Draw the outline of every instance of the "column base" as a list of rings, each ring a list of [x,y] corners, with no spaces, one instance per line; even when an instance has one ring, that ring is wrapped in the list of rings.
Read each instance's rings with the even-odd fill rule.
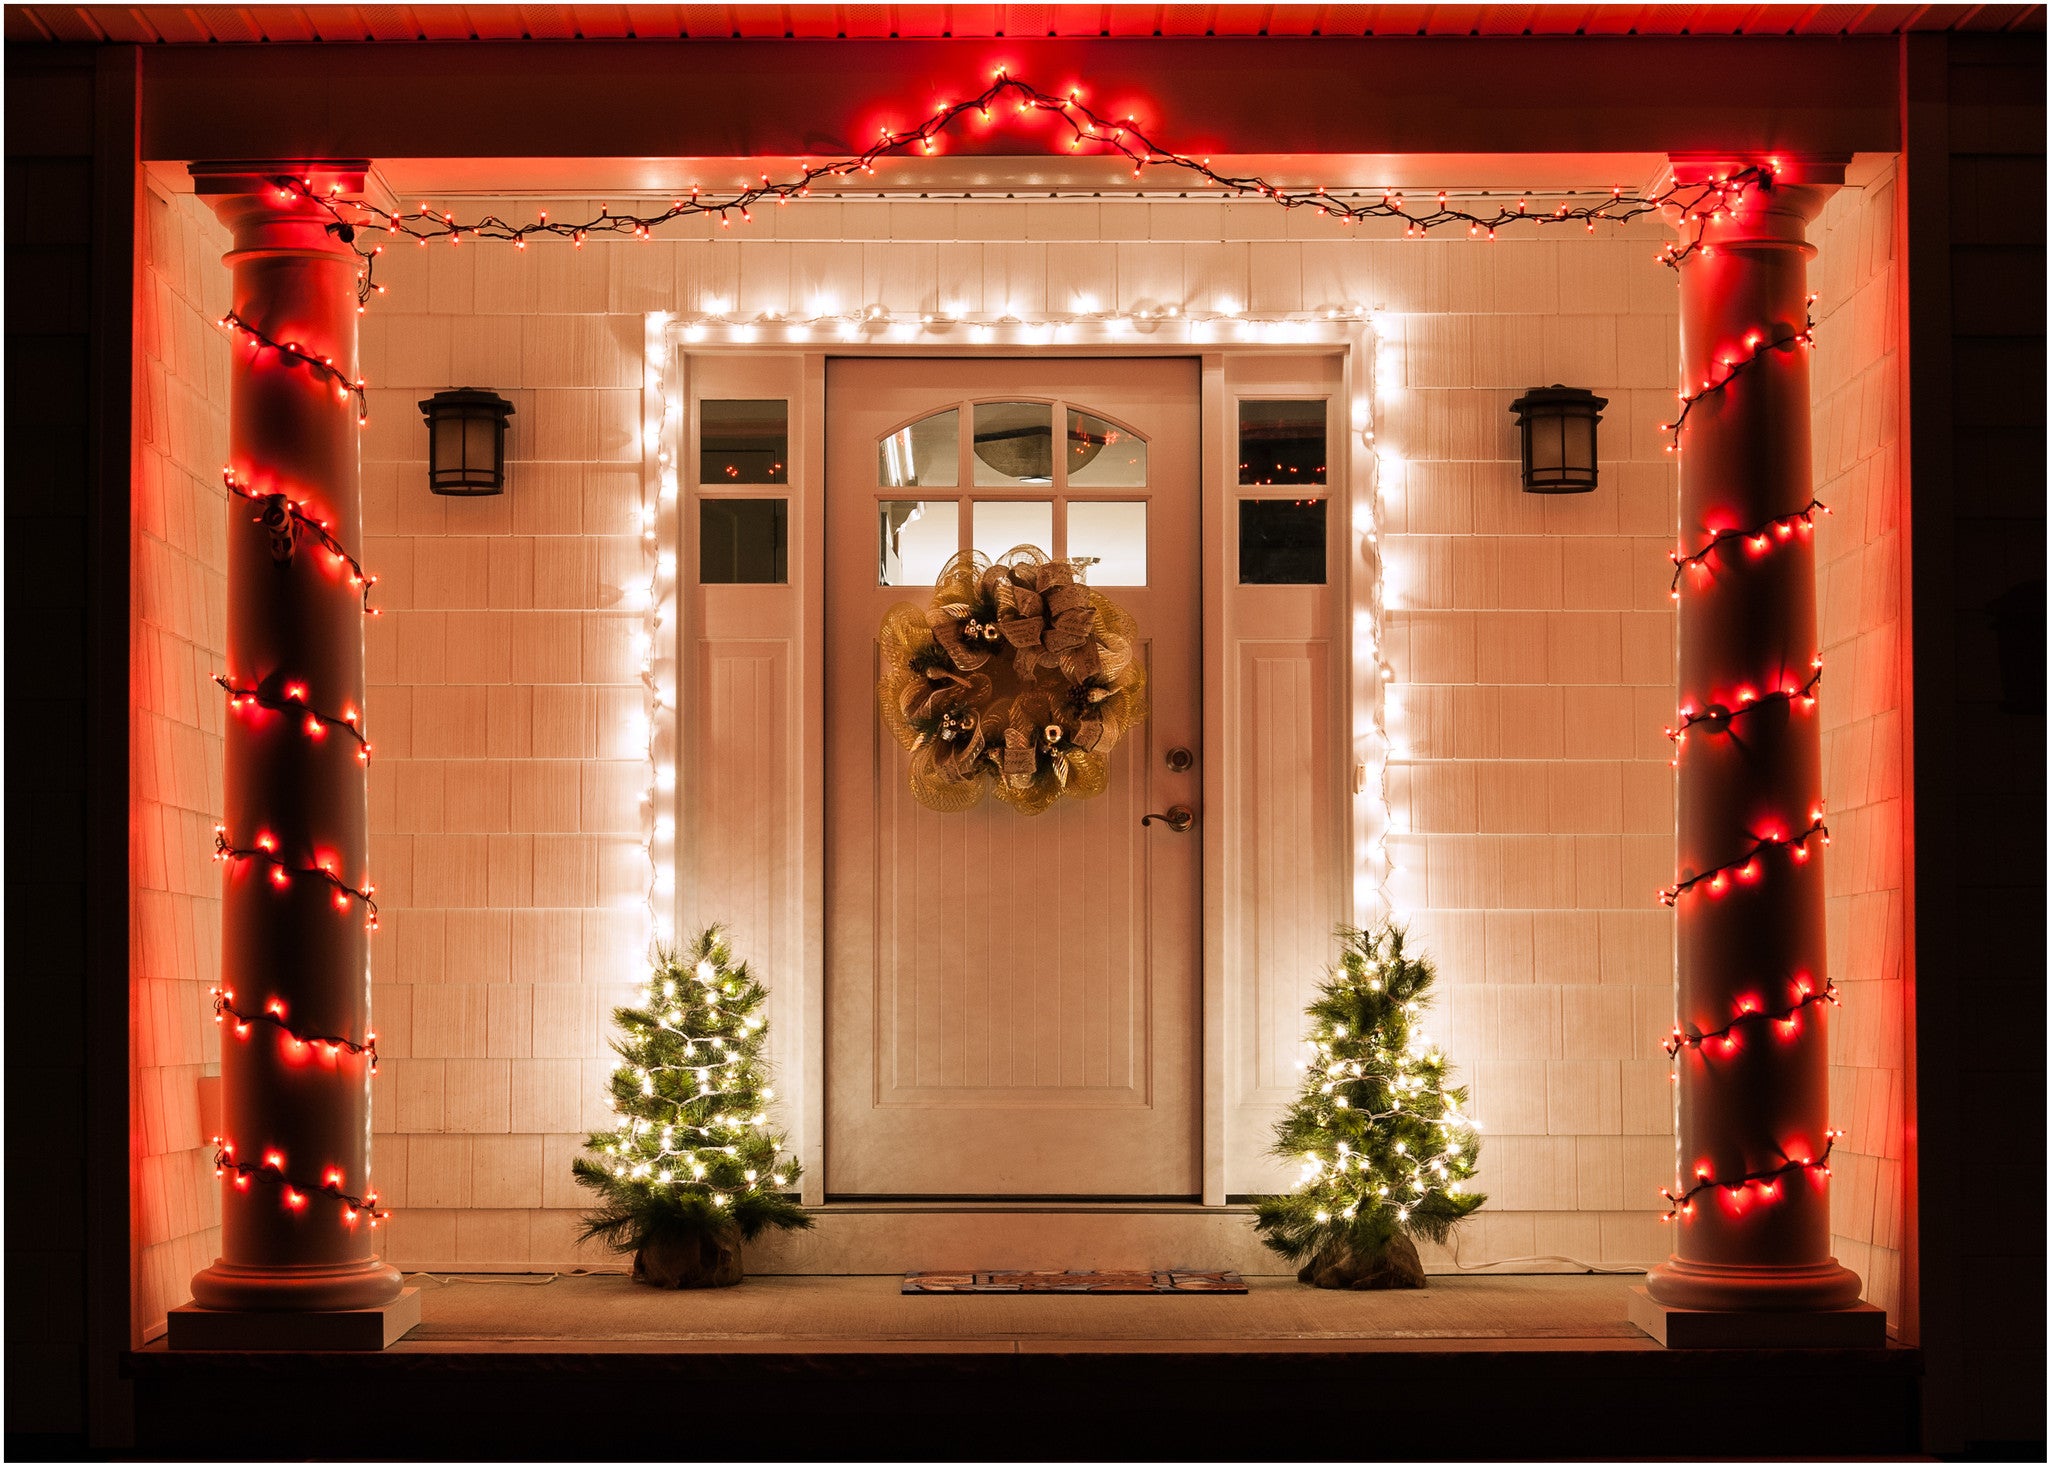
[[[1887,1342],[1884,1311],[1860,1300],[1850,1307],[1823,1310],[1775,1311],[1696,1310],[1669,1306],[1652,1299],[1646,1286],[1629,1287],[1628,1316],[1630,1323],[1668,1349],[1784,1349],[1789,1348],[1882,1349]]]
[[[168,1318],[168,1347],[174,1351],[372,1351],[386,1349],[421,1321],[420,1289],[404,1287],[395,1298],[378,1306],[328,1311],[231,1311],[210,1309],[189,1303],[170,1311]]]
[[[1853,1307],[1861,1297],[1861,1279],[1833,1259],[1809,1265],[1729,1265],[1692,1261],[1675,1256],[1649,1270],[1647,1288],[1650,1298],[1665,1306],[1682,1310],[1744,1312],[1830,1311]]]
[[[373,1256],[360,1261],[325,1265],[243,1265],[219,1260],[192,1278],[193,1303],[208,1310],[228,1312],[338,1312],[380,1307],[396,1299],[403,1289],[403,1278],[397,1270]]]

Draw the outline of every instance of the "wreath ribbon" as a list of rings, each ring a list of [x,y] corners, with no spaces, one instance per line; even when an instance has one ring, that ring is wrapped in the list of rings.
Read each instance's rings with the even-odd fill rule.
[[[956,555],[942,568],[928,605],[899,602],[888,610],[878,635],[883,668],[876,692],[884,723],[910,756],[910,789],[920,803],[939,812],[964,811],[991,795],[1029,815],[1042,812],[1062,797],[1089,798],[1108,786],[1108,753],[1148,712],[1144,667],[1136,654],[1138,629],[1130,614],[1083,581],[1083,566],[1022,545],[992,561],[974,551]]]

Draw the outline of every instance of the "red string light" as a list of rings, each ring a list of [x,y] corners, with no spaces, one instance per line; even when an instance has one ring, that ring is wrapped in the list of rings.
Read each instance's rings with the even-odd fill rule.
[[[217,674],[213,678],[228,694],[231,708],[255,705],[300,719],[301,728],[310,738],[323,738],[329,728],[338,729],[358,743],[357,760],[368,763],[372,749],[357,724],[357,717],[352,709],[337,717],[314,709],[306,705],[306,690],[302,683],[286,683],[282,697],[257,686],[239,686],[223,675]]]
[[[1682,409],[1674,420],[1659,424],[1659,430],[1669,434],[1666,453],[1678,453],[1681,433],[1688,417],[1700,401],[1723,392],[1733,380],[1754,367],[1770,353],[1813,346],[1815,326],[1811,305],[1820,297],[1816,293],[1807,295],[1805,329],[1765,342],[1761,331],[1752,330],[1743,340],[1750,354],[1745,357],[1720,359],[1723,376],[1707,381],[1696,391],[1688,393],[1682,387],[1678,394]],[[1675,258],[1666,262],[1677,264]]]
[[[344,1223],[352,1225],[360,1218],[367,1217],[372,1228],[391,1213],[378,1207],[378,1196],[373,1192],[360,1197],[345,1192],[342,1171],[330,1167],[317,1187],[294,1181],[285,1174],[283,1156],[275,1151],[267,1152],[261,1164],[235,1159],[233,1143],[215,1136],[217,1148],[214,1158],[216,1177],[225,1180],[231,1176],[236,1189],[247,1190],[253,1179],[280,1186],[282,1203],[288,1211],[299,1212],[305,1210],[310,1194],[319,1193],[333,1197],[342,1203]]]
[[[1810,854],[1806,844],[1817,835],[1824,845],[1829,839],[1829,832],[1825,823],[1817,818],[1805,832],[1790,838],[1775,834],[1758,837],[1745,855],[1690,876],[1659,892],[1660,902],[1673,907],[1680,896],[1705,883],[1714,894],[1724,890],[1731,875],[1744,883],[1754,879],[1762,872],[1757,862],[1764,853],[1779,850],[1787,851],[1795,861],[1803,862]]]
[[[221,329],[244,335],[259,347],[273,350],[290,359],[300,362],[335,383],[337,398],[343,401],[353,399],[356,405],[358,426],[366,424],[368,419],[366,382],[360,379],[352,379],[335,364],[332,357],[317,355],[297,344],[277,341],[230,310],[217,321]]]
[[[237,1037],[247,1037],[251,1023],[263,1022],[276,1026],[292,1040],[302,1046],[324,1048],[333,1056],[345,1051],[351,1054],[368,1056],[370,1072],[374,1075],[378,1068],[378,1052],[375,1032],[366,1033],[362,1042],[331,1034],[303,1032],[286,1022],[283,1000],[274,998],[260,1011],[252,1012],[235,1007],[233,993],[223,988],[214,988],[212,994],[216,1024],[224,1026],[230,1018],[234,1021]]]
[[[1845,1131],[1830,1129],[1824,1131],[1825,1145],[1818,1157],[1810,1159],[1789,1159],[1775,1168],[1751,1172],[1737,1178],[1721,1180],[1709,1179],[1702,1173],[1693,1185],[1677,1195],[1668,1188],[1659,1189],[1669,1206],[1667,1213],[1659,1218],[1665,1222],[1692,1214],[1694,1199],[1702,1193],[1714,1190],[1741,1192],[1755,1185],[1766,1200],[1774,1200],[1784,1180],[1790,1176],[1802,1173],[1832,1174],[1827,1162],[1836,1143]]]
[[[360,590],[364,614],[375,615],[382,613],[369,603],[369,592],[378,579],[365,571],[360,561],[347,551],[333,534],[327,521],[314,514],[305,504],[282,493],[258,493],[238,479],[231,465],[222,467],[224,485],[233,494],[260,506],[263,511],[251,520],[272,532],[274,558],[287,563],[292,556],[291,544],[300,533],[315,539],[338,566],[347,568],[351,586]]]
[[[415,211],[394,211],[342,196],[337,184],[321,195],[306,178],[274,178],[280,194],[300,196],[330,215],[329,229],[360,257],[359,303],[384,290],[373,279],[380,248],[357,241],[358,230],[379,231],[425,245],[438,238],[507,241],[522,250],[530,237],[558,236],[579,248],[592,233],[648,239],[652,231],[679,219],[714,215],[728,228],[734,215],[748,223],[755,205],[805,198],[820,180],[872,174],[877,161],[902,153],[934,154],[944,133],[970,112],[986,122],[992,104],[1013,93],[1018,114],[1044,113],[1069,130],[1068,149],[1077,152],[1084,143],[1125,158],[1138,178],[1147,166],[1171,168],[1235,196],[1258,196],[1287,209],[1308,209],[1351,225],[1370,219],[1400,220],[1412,238],[1449,225],[1492,239],[1503,226],[1582,223],[1593,231],[1599,222],[1626,224],[1635,219],[1674,210],[1688,237],[1666,246],[1658,256],[1673,267],[1699,249],[1710,221],[1739,211],[1746,191],[1772,187],[1776,164],[1758,163],[1695,182],[1675,183],[1655,194],[1631,193],[1616,185],[1595,204],[1561,203],[1552,210],[1529,213],[1526,198],[1484,211],[1455,206],[1439,191],[1431,208],[1411,213],[1401,192],[1386,189],[1376,201],[1341,197],[1322,185],[1287,189],[1257,175],[1232,175],[1155,142],[1133,118],[1111,119],[1084,104],[1078,89],[1057,97],[999,69],[990,85],[969,100],[941,105],[915,128],[882,128],[867,149],[829,161],[809,164],[779,182],[768,177],[728,195],[707,199],[695,189],[663,210],[645,215],[601,213],[581,222],[550,221],[543,211],[535,222],[516,224],[495,214],[467,223],[422,205]]]
[[[1674,566],[1671,588],[1672,599],[1678,599],[1685,571],[1710,572],[1708,560],[1729,544],[1742,540],[1754,556],[1791,541],[1795,534],[1806,536],[1812,532],[1815,514],[1831,514],[1831,510],[1815,497],[1803,508],[1745,528],[1720,530],[1698,551],[1682,554],[1675,549],[1669,556]]]
[[[1836,985],[1830,977],[1820,989],[1814,988],[1810,977],[1802,974],[1794,980],[1795,999],[1785,1006],[1770,1011],[1754,1005],[1742,1007],[1738,1014],[1722,1026],[1711,1031],[1701,1031],[1696,1025],[1675,1026],[1663,1045],[1668,1054],[1675,1059],[1680,1051],[1690,1048],[1698,1048],[1705,1054],[1709,1043],[1723,1043],[1723,1056],[1733,1051],[1733,1034],[1745,1024],[1766,1023],[1793,1024],[1799,1012],[1818,1004],[1840,1005]]]
[[[275,841],[267,835],[259,835],[255,847],[236,846],[227,838],[225,826],[216,825],[215,860],[219,862],[249,860],[269,867],[271,881],[280,888],[288,887],[294,874],[321,879],[334,888],[336,909],[346,909],[351,899],[362,903],[368,911],[367,928],[373,932],[378,928],[378,908],[373,898],[374,886],[367,884],[361,888],[350,886],[332,869],[323,864],[300,866],[291,864],[277,855]]]
[[[1666,725],[1664,734],[1676,744],[1683,744],[1692,728],[1698,726],[1715,733],[1729,731],[1737,720],[1769,704],[1783,702],[1811,710],[1817,703],[1816,689],[1822,677],[1822,657],[1815,656],[1811,673],[1803,683],[1789,684],[1760,695],[1750,688],[1742,688],[1737,695],[1737,705],[1732,708],[1717,702],[1699,710],[1689,705],[1678,708],[1681,720],[1676,727]],[[1670,765],[1678,766],[1675,755]]]

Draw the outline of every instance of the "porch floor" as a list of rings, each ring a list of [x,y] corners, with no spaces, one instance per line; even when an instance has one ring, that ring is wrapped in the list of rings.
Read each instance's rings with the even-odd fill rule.
[[[160,1340],[124,1359],[135,1391],[138,1457],[206,1459],[300,1457],[891,1459],[1559,1458],[1897,1456],[1917,1446],[1919,1357],[1916,1351],[1666,1351],[1624,1321],[1629,1276],[1433,1276],[1423,1292],[1320,1293],[1284,1277],[1250,1277],[1246,1296],[901,1296],[899,1275],[759,1276],[720,1292],[656,1292],[615,1273],[555,1277],[421,1276],[423,1324],[383,1353],[168,1352]],[[1828,1400],[1825,1406],[1773,1407],[1769,1427],[1753,1435],[1685,1432],[1727,1399]],[[365,1434],[306,1424],[346,1416]],[[223,1432],[221,1399],[232,1399],[234,1430]]]
[[[760,1276],[731,1289],[663,1293],[612,1273],[543,1278],[507,1276],[408,1276],[422,1291],[423,1321],[392,1352],[731,1351],[1127,1351],[1426,1350],[1467,1348],[1656,1351],[1658,1346],[1625,1320],[1626,1287],[1640,1276],[1432,1276],[1425,1290],[1357,1293],[1315,1290],[1283,1277],[1250,1277],[1248,1295],[1125,1296],[900,1295],[900,1276]]]

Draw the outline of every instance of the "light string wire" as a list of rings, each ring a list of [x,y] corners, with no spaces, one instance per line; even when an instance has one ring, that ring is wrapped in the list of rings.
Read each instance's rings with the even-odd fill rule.
[[[1816,514],[1830,514],[1831,510],[1816,497],[1801,508],[1746,527],[1719,530],[1698,550],[1686,553],[1674,549],[1669,556],[1674,568],[1671,584],[1671,598],[1678,599],[1686,570],[1706,571],[1710,568],[1708,561],[1730,543],[1745,541],[1754,553],[1763,553],[1778,543],[1790,542],[1795,532],[1806,535],[1813,530]]]
[[[1679,389],[1680,410],[1673,420],[1658,425],[1667,436],[1666,453],[1678,454],[1684,429],[1698,404],[1727,392],[1732,383],[1777,354],[1814,348],[1816,291],[1804,299],[1804,327],[1767,338],[1764,328],[1751,329],[1742,339],[1747,356],[1719,358],[1720,376],[1708,375],[1697,390]],[[1698,550],[1674,549],[1669,556],[1673,566],[1670,595],[1679,600],[1688,570],[1710,574],[1712,560],[1731,544],[1743,541],[1754,556],[1797,539],[1810,543],[1816,515],[1831,512],[1816,496],[1801,508],[1748,527],[1716,531]],[[1774,701],[1814,708],[1824,659],[1816,652],[1807,679],[1758,695],[1744,688],[1735,707],[1680,705],[1678,725],[1663,729],[1674,744],[1673,768],[1692,728],[1729,732],[1738,719]],[[1721,1041],[1726,1056],[1739,1026],[1758,1021],[1786,1022],[1811,1005],[1839,1005],[1838,991],[1831,977],[1817,992],[1805,975],[1796,979],[1797,1000],[1777,1013],[1745,1008],[1712,1033],[1676,1024],[1662,1046],[1674,1061],[1688,1047],[1708,1056],[1707,1041]],[[1759,837],[1745,856],[1695,874],[1659,891],[1660,904],[1673,908],[1681,896],[1702,884],[1718,894],[1731,872],[1744,881],[1758,877],[1757,857],[1773,849],[1784,849],[1799,863],[1808,858],[1807,842],[1817,835],[1825,845],[1830,835],[1818,808],[1808,829],[1796,837]],[[1755,1183],[1771,1199],[1784,1176],[1810,1167],[1828,1175],[1827,1159],[1841,1131],[1830,1129],[1819,1161],[1794,1161],[1724,1181],[1702,1180],[1677,1195],[1668,1187],[1660,1190],[1669,1208],[1659,1219],[1667,1222],[1692,1213],[1694,1197],[1712,1188],[1736,1193]],[[1673,250],[1664,261],[1675,268],[1690,254],[1703,248],[1708,216],[1683,251]]]
[[[372,1075],[378,1070],[378,1052],[375,1032],[367,1032],[362,1042],[333,1034],[305,1032],[291,1025],[284,1016],[282,1000],[274,999],[259,1011],[245,1011],[234,1006],[234,992],[216,986],[212,992],[215,1023],[221,1025],[231,1018],[236,1022],[237,1036],[246,1036],[250,1023],[263,1022],[276,1026],[294,1041],[305,1046],[325,1047],[332,1053],[343,1051],[368,1058]]]
[[[1758,873],[1755,862],[1760,855],[1776,850],[1787,851],[1795,860],[1803,861],[1808,855],[1807,843],[1817,836],[1824,845],[1829,839],[1829,829],[1818,816],[1807,830],[1795,836],[1771,835],[1756,836],[1750,850],[1741,856],[1691,875],[1660,891],[1660,901],[1667,906],[1675,905],[1678,898],[1703,883],[1712,883],[1715,890],[1724,887],[1726,876],[1733,872],[1746,881]]]
[[[360,589],[363,613],[374,616],[382,613],[370,604],[369,594],[378,577],[367,572],[360,561],[342,545],[325,519],[318,518],[304,503],[283,493],[261,493],[246,484],[230,465],[222,468],[223,483],[229,492],[258,506],[261,511],[251,519],[272,534],[274,559],[287,563],[293,555],[290,546],[300,533],[314,538],[336,563],[348,566],[351,587]]]
[[[376,579],[333,533],[330,525],[302,502],[283,492],[259,493],[242,481],[230,464],[221,470],[227,491],[259,507],[250,520],[268,533],[272,560],[282,569],[294,563],[299,538],[314,540],[338,568],[344,565],[364,615],[379,614],[368,598]],[[236,1160],[232,1143],[216,1135],[215,1174],[245,1191],[253,1178],[278,1186],[287,1211],[302,1211],[310,1193],[323,1193],[341,1202],[343,1223],[352,1226],[365,1215],[373,1229],[390,1213],[378,1207],[375,1191],[359,1197],[345,1191],[341,1169],[330,1168],[319,1186],[307,1186],[285,1176],[282,1157],[271,1151],[260,1165]],[[302,734],[317,739],[334,727],[356,740],[358,761],[368,764],[372,749],[352,707],[339,716],[310,707],[304,682],[286,681],[281,695],[261,685],[243,685],[216,673],[232,709],[252,704],[298,718]],[[367,908],[366,930],[379,928],[373,885],[352,886],[324,862],[309,867],[293,865],[276,854],[276,840],[262,833],[253,848],[230,842],[224,825],[215,827],[215,860],[222,862],[254,861],[268,866],[273,884],[286,888],[296,874],[321,878],[333,889],[335,906],[345,911],[353,899]],[[213,989],[214,1019],[220,1025],[233,1018],[237,1035],[245,1038],[254,1022],[274,1024],[295,1044],[368,1057],[365,1079],[376,1077],[379,1061],[374,1032],[366,1032],[363,1042],[335,1034],[301,1032],[285,1019],[283,1001],[273,997],[260,1011],[247,1011],[235,1005],[232,991]],[[340,401],[354,400],[358,428],[368,421],[366,382],[350,378],[328,357],[317,355],[294,342],[280,342],[231,310],[218,325],[333,382]]]
[[[876,163],[892,155],[937,153],[939,137],[971,113],[988,122],[993,106],[1013,96],[1018,114],[1045,113],[1068,128],[1070,152],[1086,143],[1099,152],[1122,155],[1139,178],[1147,166],[1176,170],[1233,196],[1259,196],[1286,209],[1307,209],[1350,225],[1373,219],[1400,220],[1410,238],[1462,224],[1469,236],[1494,238],[1502,227],[1582,223],[1592,232],[1600,222],[1625,223],[1674,209],[1687,235],[1663,248],[1659,257],[1674,265],[1699,249],[1711,219],[1738,210],[1749,187],[1770,188],[1778,172],[1775,163],[1757,163],[1690,183],[1675,182],[1655,193],[1631,192],[1618,185],[1593,205],[1565,202],[1531,213],[1525,195],[1512,208],[1470,209],[1451,203],[1447,191],[1436,192],[1434,206],[1410,212],[1404,192],[1383,188],[1376,197],[1345,196],[1324,185],[1285,187],[1258,175],[1233,175],[1156,142],[1134,118],[1112,119],[1085,104],[1078,89],[1057,97],[999,68],[988,86],[966,101],[942,103],[916,127],[900,130],[883,127],[868,148],[833,160],[803,165],[795,174],[708,197],[696,187],[663,210],[647,214],[601,212],[578,223],[549,219],[543,210],[535,222],[515,223],[493,213],[469,223],[423,205],[406,212],[342,197],[339,184],[320,194],[309,177],[280,176],[271,180],[281,194],[300,197],[329,214],[329,230],[359,255],[359,305],[383,289],[373,279],[380,248],[357,237],[365,230],[411,239],[423,247],[440,238],[508,241],[523,250],[529,237],[557,237],[580,247],[590,236],[607,234],[647,240],[656,230],[679,219],[716,216],[722,226],[751,221],[754,206],[808,197],[816,182],[873,173]]]
[[[465,231],[475,238],[508,240],[523,251],[529,236],[553,235],[581,246],[593,232],[649,239],[654,229],[680,218],[716,214],[728,228],[734,211],[749,222],[753,204],[808,196],[814,181],[871,172],[881,158],[919,148],[933,154],[937,137],[970,110],[987,120],[991,104],[1014,91],[1019,112],[1049,111],[1069,128],[1071,150],[1085,142],[1123,154],[1139,177],[1148,164],[1188,171],[1232,194],[1261,196],[1287,209],[1310,208],[1348,225],[1372,218],[1401,219],[1410,238],[1461,222],[1472,236],[1496,237],[1500,226],[1582,221],[1590,232],[1603,220],[1624,224],[1642,215],[1674,208],[1686,236],[1662,249],[1659,258],[1673,268],[1702,248],[1710,221],[1738,210],[1747,189],[1772,187],[1778,167],[1759,163],[1691,184],[1675,183],[1657,194],[1628,194],[1618,186],[1598,205],[1559,204],[1555,209],[1529,215],[1526,198],[1488,215],[1452,205],[1442,191],[1431,211],[1409,213],[1404,196],[1389,189],[1375,203],[1343,198],[1321,186],[1288,190],[1257,176],[1227,176],[1200,160],[1159,147],[1131,117],[1116,123],[1083,104],[1077,91],[1059,99],[998,69],[993,83],[969,102],[942,105],[918,127],[902,133],[884,127],[876,143],[855,156],[804,168],[796,178],[777,182],[769,178],[721,198],[705,199],[699,190],[654,215],[614,215],[608,209],[580,224],[550,222],[542,211],[536,224],[513,224],[494,214],[468,226],[424,206],[410,215],[340,198],[338,184],[323,198],[308,179],[277,179],[281,194],[298,194],[330,215],[330,230],[359,255],[359,308],[383,288],[374,281],[375,262],[383,247],[358,243],[355,230],[366,226],[425,245],[441,236],[458,246]],[[663,819],[657,802],[663,780],[656,742],[665,695],[653,672],[652,643],[642,669],[648,691],[647,756],[654,775],[650,801],[648,910],[657,930],[662,924],[656,895],[674,888],[673,866],[656,853]],[[1764,342],[1759,333],[1749,336],[1750,357],[1723,361],[1724,374],[1691,393],[1680,390],[1681,412],[1667,427],[1674,452],[1694,404],[1721,391],[1770,353],[1812,344],[1811,296],[1805,330]],[[329,362],[273,341],[236,320],[260,342],[327,372],[343,395],[355,394],[363,420],[368,409],[360,381],[352,383]],[[1698,883],[1750,863],[1758,852],[1788,841],[1765,838],[1746,858],[1680,882],[1660,896],[1668,904]],[[674,579],[673,554],[661,556],[647,584],[651,631],[660,628],[661,563]],[[1386,744],[1383,693],[1373,701],[1372,725],[1381,748]],[[1372,661],[1382,683],[1392,675],[1375,642]],[[1818,820],[1813,829],[1789,842],[1796,856],[1814,832],[1827,836]],[[1374,572],[1372,616],[1376,624],[1381,610],[1380,575]],[[652,514],[643,503],[643,523],[653,546]],[[1376,514],[1367,538],[1376,546]],[[663,421],[669,415],[662,383]]]
[[[366,425],[368,420],[367,382],[359,378],[352,379],[334,363],[333,358],[317,355],[294,342],[283,342],[275,339],[231,310],[216,321],[220,329],[247,337],[257,348],[267,348],[290,360],[301,363],[335,383],[337,398],[343,401],[353,400],[356,406],[358,425]]]
[[[1807,1159],[1790,1159],[1772,1168],[1750,1171],[1733,1178],[1713,1179],[1700,1175],[1694,1184],[1681,1192],[1675,1193],[1667,1187],[1659,1190],[1670,1208],[1659,1219],[1667,1223],[1681,1215],[1691,1215],[1695,1198],[1703,1193],[1714,1190],[1737,1192],[1754,1185],[1760,1186],[1766,1199],[1775,1198],[1777,1185],[1790,1176],[1803,1173],[1832,1174],[1828,1162],[1837,1141],[1846,1134],[1842,1129],[1824,1129],[1824,1146],[1818,1157]]]
[[[1751,353],[1745,357],[1720,359],[1723,375],[1707,380],[1697,391],[1689,392],[1682,388],[1677,395],[1682,409],[1672,421],[1659,424],[1659,430],[1669,435],[1666,453],[1678,453],[1683,429],[1694,408],[1702,401],[1725,392],[1732,381],[1755,367],[1771,353],[1813,346],[1815,326],[1812,308],[1819,295],[1811,292],[1806,299],[1805,326],[1803,330],[1785,334],[1766,342],[1761,331],[1753,330],[1744,337],[1744,345]]]
[[[373,1228],[391,1213],[378,1207],[378,1197],[374,1190],[361,1197],[345,1192],[341,1171],[331,1168],[317,1187],[291,1180],[284,1172],[282,1157],[274,1153],[267,1155],[263,1162],[257,1163],[235,1159],[233,1143],[216,1135],[215,1177],[224,1179],[233,1174],[236,1187],[246,1189],[251,1178],[280,1186],[285,1207],[295,1211],[303,1208],[310,1194],[324,1194],[342,1202],[345,1222],[352,1225],[360,1216],[367,1216]]]
[[[284,694],[278,695],[256,685],[239,685],[226,676],[216,673],[212,678],[228,695],[231,708],[252,704],[273,711],[303,717],[302,728],[309,737],[322,737],[328,728],[337,729],[354,739],[358,745],[358,760],[367,763],[370,759],[372,748],[357,724],[359,720],[352,710],[338,716],[312,708],[307,703],[303,683],[287,683]]]
[[[1684,745],[1693,727],[1704,727],[1710,732],[1729,731],[1739,719],[1768,705],[1780,702],[1798,705],[1810,711],[1817,703],[1817,687],[1822,677],[1823,658],[1817,655],[1813,661],[1813,669],[1804,682],[1788,684],[1760,695],[1745,687],[1737,696],[1737,705],[1732,708],[1718,702],[1699,709],[1689,703],[1679,708],[1680,721],[1676,726],[1666,725],[1664,735],[1676,744]],[[1670,766],[1678,766],[1678,758],[1674,755]]]
[[[351,886],[336,872],[323,864],[294,865],[277,854],[275,840],[260,834],[256,846],[241,846],[230,841],[224,825],[217,825],[215,832],[215,858],[217,862],[250,861],[267,865],[271,870],[272,882],[282,888],[288,886],[293,876],[306,876],[323,880],[335,890],[336,908],[345,909],[352,898],[364,905],[368,911],[367,928],[373,932],[378,928],[378,907],[373,897],[374,885]]]
[[[1810,978],[1802,975],[1792,983],[1798,995],[1787,1005],[1774,1009],[1747,1006],[1722,1026],[1711,1031],[1674,1027],[1663,1043],[1665,1051],[1675,1060],[1680,1052],[1689,1048],[1705,1049],[1705,1044],[1718,1041],[1728,1042],[1739,1028],[1747,1024],[1791,1022],[1803,1009],[1820,1004],[1840,1005],[1836,983],[1829,977],[1820,989],[1813,986]]]

